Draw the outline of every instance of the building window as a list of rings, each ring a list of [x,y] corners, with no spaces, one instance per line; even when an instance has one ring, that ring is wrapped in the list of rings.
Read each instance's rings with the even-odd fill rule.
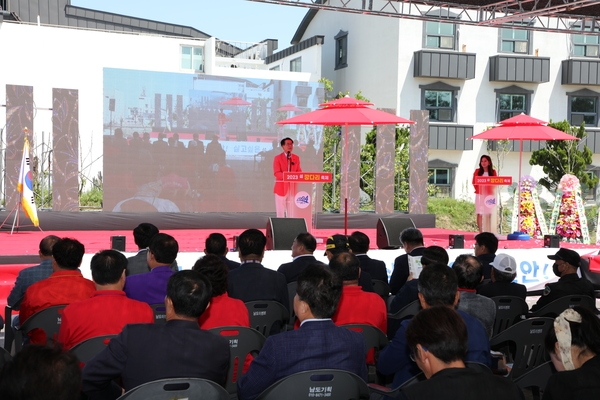
[[[425,42],[425,47],[429,48],[450,49],[455,49],[455,23],[439,22],[426,21],[425,26],[426,35]]]
[[[570,115],[570,121],[573,126],[580,126],[583,122],[587,126],[596,126],[597,116],[597,97],[577,96],[571,96],[570,101],[571,110]]]
[[[530,31],[521,29],[513,29],[501,28],[500,31],[501,46],[501,51],[508,53],[529,54]]]
[[[335,61],[335,70],[339,69],[344,68],[348,66],[347,61],[348,37],[348,31],[340,31],[334,38],[336,42]]]
[[[436,159],[429,162],[428,175],[428,183],[431,185],[435,185],[436,189],[436,197],[452,197],[453,176],[457,165]]]
[[[529,107],[532,90],[527,90],[515,85],[499,89],[495,89],[496,95],[496,102],[497,106],[496,111],[496,121],[498,122],[513,117],[522,113],[529,114]]]
[[[593,35],[584,35],[574,34],[571,36],[573,45],[573,56],[588,57],[599,57],[599,45],[600,47],[599,37],[597,34]],[[593,30],[591,25],[586,25],[583,30],[589,32],[600,32],[600,28],[594,25]],[[578,28],[575,24],[575,28],[581,30],[581,24]]]
[[[203,71],[203,47],[181,46],[181,62],[180,67],[184,70]]]
[[[299,57],[290,61],[290,71],[293,72],[302,72],[301,57]]]
[[[275,66],[269,69],[272,71],[280,71],[280,65],[276,65],[278,66]]]
[[[447,91],[425,90],[425,107],[429,112],[430,120],[449,122],[453,121],[452,104],[453,93],[451,91]]]

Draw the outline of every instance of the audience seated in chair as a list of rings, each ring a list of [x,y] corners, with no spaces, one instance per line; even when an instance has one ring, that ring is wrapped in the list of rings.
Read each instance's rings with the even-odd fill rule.
[[[475,241],[474,248],[474,255],[479,261],[482,267],[482,272],[484,280],[488,280],[491,279],[491,270],[492,268],[491,263],[495,258],[495,254],[498,248],[498,240],[495,234],[488,232],[481,232],[474,237]]]
[[[443,306],[454,309],[459,301],[459,295],[456,275],[452,269],[443,264],[432,264],[423,269],[419,278],[419,300],[422,308],[426,309],[435,306]],[[412,377],[419,373],[419,368],[410,358],[410,351],[406,339],[406,330],[410,320],[404,320],[390,343],[380,352],[377,367],[380,373],[387,375],[394,375],[392,387],[396,388]],[[468,347],[465,360],[481,363],[491,367],[490,345],[488,337],[482,324],[477,319],[462,311],[457,310],[467,326],[468,336]]]
[[[346,235],[336,234],[327,238],[326,243],[326,247],[325,256],[330,260],[337,254],[342,253],[346,253],[350,252],[348,238]],[[370,292],[374,292],[371,275],[365,272],[360,275],[358,284],[362,289],[364,291]]]
[[[558,372],[550,377],[543,395],[543,399],[569,399],[594,400],[600,398],[600,321],[593,312],[583,307],[576,306],[575,308],[566,310],[555,319],[553,327],[549,331],[545,341],[546,350],[550,353],[551,360]]]
[[[410,273],[409,268],[408,257],[421,257],[425,249],[422,232],[415,228],[407,228],[401,232],[399,239],[406,254],[401,255],[395,259],[393,272],[392,272],[389,283],[392,295],[396,295],[401,288],[406,282]]]
[[[283,264],[279,267],[277,271],[285,275],[287,283],[295,282],[298,276],[308,265],[319,262],[313,255],[317,245],[315,237],[309,233],[301,233],[296,236],[291,246],[293,260],[291,262]]]
[[[159,233],[158,228],[152,224],[148,223],[140,223],[133,231],[134,241],[138,248],[138,253],[134,256],[127,258],[128,262],[126,272],[126,276],[150,272],[150,268],[148,264],[147,257],[148,247],[152,238]],[[177,272],[178,268],[176,259],[169,265],[173,271]]]
[[[370,258],[367,254],[370,244],[370,240],[367,235],[360,231],[354,231],[348,238],[349,247],[351,252],[359,259],[361,271],[369,274],[373,280],[379,280],[388,283],[389,279],[385,262]]]
[[[514,296],[525,300],[527,293],[527,289],[524,285],[513,282],[517,275],[517,263],[513,256],[501,253],[495,256],[494,260],[490,263],[491,269],[491,281],[483,284],[477,287],[477,294],[491,298],[501,296]]]
[[[58,305],[65,305],[77,301],[89,298],[96,290],[94,283],[83,277],[79,269],[85,250],[84,245],[75,239],[63,238],[56,242],[52,248],[52,267],[54,272],[49,277],[31,285],[26,291],[20,308],[19,319],[22,323],[33,314],[48,307]],[[46,343],[45,333],[37,329],[30,333],[30,343]]]
[[[159,379],[179,377],[193,377],[211,380],[224,386],[229,366],[230,350],[228,341],[224,338],[199,328],[198,319],[209,304],[211,295],[210,282],[197,271],[185,270],[174,274],[169,278],[165,300],[167,324],[135,324],[127,325],[118,336],[111,340],[106,348],[86,364],[83,370],[83,390],[89,399],[117,399],[124,389],[129,390],[141,384]],[[121,377],[123,389],[116,384]]]
[[[79,362],[74,355],[58,346],[52,347],[41,345],[29,345],[22,350],[0,370],[0,398],[7,400],[12,399],[43,400],[41,399],[76,400],[80,399],[81,377],[81,371],[79,367]]]
[[[561,297],[569,295],[585,295],[595,299],[593,287],[591,283],[585,278],[580,278],[577,274],[577,270],[580,265],[580,256],[576,251],[564,248],[560,248],[554,255],[549,255],[548,258],[555,261],[552,268],[555,275],[559,277],[558,282],[546,284],[542,295],[536,303],[531,307],[531,311],[536,311],[553,301]]]
[[[297,294],[294,299],[294,309],[301,324],[299,329],[269,336],[259,354],[252,363],[248,371],[238,382],[238,399],[243,400],[254,399],[272,384],[281,379],[297,372],[320,368],[331,368],[340,369],[355,373],[366,381],[367,375],[364,355],[366,348],[365,341],[361,334],[335,325],[331,319],[335,312],[342,292],[342,281],[325,266],[318,264],[314,264],[307,267],[298,278]]]
[[[415,316],[407,327],[406,336],[411,355],[428,380],[416,383],[401,390],[399,398],[411,400],[424,399],[475,400],[486,399],[496,400],[517,399],[524,399],[523,393],[511,380],[493,375],[487,372],[473,368],[467,368],[464,362],[468,346],[468,334],[466,325],[460,315],[453,309],[441,306],[425,309]]]
[[[224,235],[220,233],[211,233],[205,241],[205,246],[204,253],[207,255],[215,255],[219,257],[225,263],[227,267],[230,271],[240,266],[240,263],[229,259],[226,256],[228,252],[227,241]]]
[[[158,233],[151,238],[147,253],[147,261],[150,268],[150,272],[130,276],[126,282],[124,290],[129,298],[145,302],[150,305],[162,303],[164,300],[166,292],[167,282],[174,273],[170,266],[176,259],[179,248],[177,241],[170,235],[162,233]]]
[[[488,339],[492,337],[493,330],[496,313],[496,305],[492,299],[476,294],[476,288],[483,280],[481,264],[477,258],[470,255],[459,255],[451,267],[457,275],[458,287],[460,298],[458,305],[458,309],[463,311],[478,319],[483,325],[488,335]]]
[[[127,260],[125,256],[116,250],[104,250],[97,253],[92,257],[90,265],[93,280],[96,286],[96,290],[90,298],[72,303],[63,310],[58,340],[66,349],[70,349],[77,344],[87,339],[98,336],[120,333],[124,326],[131,323],[154,323],[154,313],[147,303],[127,298],[123,289],[126,280],[125,273],[127,265]]]
[[[229,272],[228,293],[230,297],[238,299],[245,303],[250,301],[265,300],[275,301],[281,304],[287,309],[289,305],[286,277],[280,273],[267,268],[261,264],[264,254],[266,243],[266,237],[260,230],[254,229],[248,229],[241,233],[238,239],[238,245],[239,257],[242,262],[240,267]]]
[[[240,300],[229,297],[227,293],[229,269],[221,257],[213,254],[208,254],[197,260],[192,269],[200,273],[207,278],[211,285],[212,289],[210,305],[204,313],[200,316],[199,321],[200,328],[205,329],[209,329],[222,326],[237,326],[250,327],[250,323],[247,306]]]

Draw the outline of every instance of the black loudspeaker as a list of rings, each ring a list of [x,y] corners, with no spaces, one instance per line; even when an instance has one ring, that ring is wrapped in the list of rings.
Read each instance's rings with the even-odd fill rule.
[[[111,249],[121,251],[125,251],[126,243],[126,237],[124,236],[112,236],[110,237],[111,241]]]
[[[449,235],[449,248],[460,249],[464,249],[464,235],[460,235],[456,234],[457,235]]]
[[[269,218],[266,228],[266,237],[267,239],[266,250],[290,250],[294,240],[299,233],[303,233],[308,232],[305,220],[302,218]]]
[[[544,247],[547,248],[559,248],[560,246],[561,236],[559,235],[544,235]]]
[[[398,218],[390,217],[388,218],[380,218],[377,223],[377,245],[379,249],[397,249],[401,247],[400,236],[402,231],[408,228],[416,228],[411,218]]]

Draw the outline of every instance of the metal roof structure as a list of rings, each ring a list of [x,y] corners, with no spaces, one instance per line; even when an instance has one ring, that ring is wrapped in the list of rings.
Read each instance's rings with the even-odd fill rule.
[[[460,24],[499,27],[515,28],[515,23],[519,23],[519,28],[524,29],[554,32],[575,32],[586,34],[598,34],[600,27],[598,20],[600,16],[600,2],[596,0],[512,0],[498,1],[464,0],[453,2],[418,0],[383,0],[379,1],[367,0],[358,1],[342,0],[248,0],[248,1],[310,8],[291,43],[298,41],[310,21],[319,10],[335,11],[400,18],[437,21],[445,19],[460,21]],[[598,29],[590,32],[590,26]]]

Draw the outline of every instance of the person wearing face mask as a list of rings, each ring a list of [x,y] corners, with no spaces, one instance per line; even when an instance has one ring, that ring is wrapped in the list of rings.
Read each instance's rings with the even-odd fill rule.
[[[595,298],[592,284],[587,279],[577,276],[577,270],[580,265],[580,257],[578,253],[573,250],[562,248],[556,254],[547,256],[549,259],[554,260],[553,269],[554,274],[559,278],[558,282],[546,284],[543,294],[536,303],[530,308],[532,312],[536,311],[553,301],[561,297],[571,295],[586,295]]]
[[[556,318],[553,325],[545,339],[545,345],[554,366],[558,372],[551,376],[544,391],[543,400],[562,399],[574,399],[583,400],[600,398],[600,337],[600,321],[592,311],[582,307],[577,306],[572,309],[567,309]]]

